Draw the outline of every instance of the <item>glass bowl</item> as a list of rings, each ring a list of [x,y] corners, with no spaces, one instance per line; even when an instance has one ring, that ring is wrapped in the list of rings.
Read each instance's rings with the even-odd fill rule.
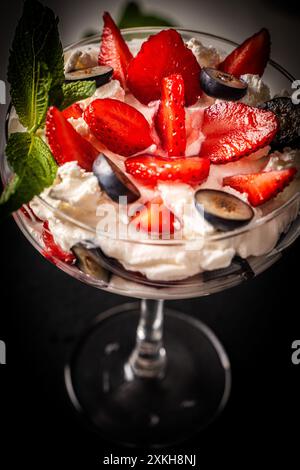
[[[140,304],[126,304],[99,315],[92,326],[88,328],[65,370],[66,386],[73,404],[105,437],[124,444],[158,446],[172,444],[186,438],[212,421],[226,404],[229,394],[231,379],[229,360],[220,342],[206,326],[188,315],[162,308],[164,300],[197,297],[211,294],[234,286],[263,272],[279,259],[284,249],[291,245],[300,233],[300,194],[296,185],[292,185],[276,201],[275,206],[266,204],[262,217],[242,228],[234,231],[205,236],[202,246],[210,250],[223,249],[238,244],[241,240],[257,240],[263,236],[269,237],[268,250],[256,250],[246,259],[236,256],[227,268],[201,272],[182,280],[168,281],[150,279],[140,273],[126,270],[117,260],[110,258],[99,252],[100,275],[87,275],[74,265],[69,265],[51,255],[51,260],[56,266],[77,279],[104,291],[142,299]],[[15,221],[30,243],[44,256],[49,259],[42,237],[43,225],[27,207],[14,213]],[[172,240],[137,240],[119,239],[119,244],[139,244],[141,249],[166,250],[187,250],[191,256],[199,244],[193,245],[194,241]],[[293,77],[279,65],[270,60],[264,75],[264,79],[274,94],[290,88]],[[215,47],[222,54],[228,54],[237,45],[233,42],[211,34],[177,28],[185,40],[193,38],[199,39],[203,44]],[[47,201],[39,197],[39,203],[75,227],[83,229],[91,236],[95,234],[95,228],[73,218],[68,214],[49,205]],[[158,32],[162,28],[134,28],[121,31],[126,40],[143,39]],[[2,144],[1,174],[5,185],[11,176],[3,150],[4,138]],[[100,36],[95,36],[66,47],[65,53],[80,46],[100,43]],[[6,125],[6,134],[11,110],[9,107]],[[281,236],[278,240],[276,227],[280,227]],[[109,238],[110,234],[104,233],[100,236]],[[163,343],[163,316],[165,335]],[[137,325],[136,342],[134,346],[135,333]]]

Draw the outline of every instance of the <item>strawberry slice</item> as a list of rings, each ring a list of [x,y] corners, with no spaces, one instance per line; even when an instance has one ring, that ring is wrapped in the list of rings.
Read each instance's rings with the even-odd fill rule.
[[[83,111],[79,104],[77,103],[75,103],[66,108],[62,111],[63,116],[67,119],[72,118],[77,119],[81,117],[83,112]]]
[[[66,252],[61,249],[56,243],[51,232],[50,231],[48,221],[45,221],[43,225],[42,238],[45,246],[45,250],[43,252],[44,256],[55,264],[55,259],[58,259],[68,264],[73,264],[76,259],[74,255],[70,252]]]
[[[172,29],[162,31],[155,35],[149,37],[147,41],[143,43],[138,55],[131,62],[128,68],[127,84],[132,93],[143,103],[147,104],[151,101],[159,99],[161,95],[161,82],[163,78],[175,73],[180,73],[183,78],[185,86],[185,102],[187,106],[195,103],[201,94],[200,81],[199,80],[201,69],[196,59],[191,50],[187,48],[178,32]]]
[[[30,204],[24,204],[20,209],[23,214],[28,220],[33,221],[39,222],[43,221],[41,219],[37,217],[32,209],[29,205]]]
[[[242,103],[232,102],[220,102],[205,109],[202,129],[205,139],[201,147],[200,156],[210,158],[211,162],[215,164],[221,164],[231,162],[250,154],[270,143],[278,130],[278,121],[274,113],[256,108],[248,106]]]
[[[239,77],[244,74],[252,74],[262,76],[270,56],[271,41],[269,31],[263,27],[260,31],[244,41],[240,46],[233,50],[218,67],[222,71],[231,74],[237,77]]]
[[[210,168],[210,160],[206,158],[194,157],[179,157],[167,158],[159,156],[145,154],[129,158],[125,162],[126,171],[138,181],[146,185],[155,186],[158,181],[179,181],[194,186],[202,183],[207,179]]]
[[[179,74],[174,74],[170,76],[162,79],[162,83],[161,102],[155,119],[155,123],[157,132],[160,137],[163,149],[167,151],[169,156],[180,156],[185,154],[186,144],[185,114],[184,103],[184,82],[182,76]]]
[[[49,145],[56,161],[60,165],[72,161],[77,161],[79,166],[90,172],[92,169],[93,162],[99,153],[93,146],[78,133],[57,108],[53,106],[48,109],[46,120],[46,137],[47,135]]]
[[[163,204],[161,197],[157,197],[147,202],[143,208],[134,215],[132,220],[137,230],[145,232],[154,234],[167,235],[173,234],[175,230],[174,224],[176,219],[174,214]]]
[[[223,179],[223,186],[229,186],[242,193],[247,193],[249,202],[253,206],[258,206],[264,203],[274,197],[286,187],[293,179],[297,172],[297,168],[289,168],[287,169],[270,171],[266,172],[231,176]]]
[[[120,155],[129,156],[143,150],[152,144],[152,139],[150,133],[150,127],[144,116],[137,110],[131,106],[123,102],[113,99],[107,98],[105,99],[97,99],[92,102],[85,111],[84,118],[93,133],[99,140],[103,144],[111,151]]]
[[[109,13],[105,12],[103,16],[104,26],[102,34],[100,52],[98,60],[98,65],[104,65],[112,67],[114,70],[113,77],[120,81],[121,85],[125,87],[128,66],[133,57],[126,43],[121,34],[120,30],[114,22]]]

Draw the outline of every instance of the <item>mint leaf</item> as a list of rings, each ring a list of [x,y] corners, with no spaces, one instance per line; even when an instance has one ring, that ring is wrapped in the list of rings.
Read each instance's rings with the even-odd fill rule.
[[[35,196],[41,193],[44,188],[51,186],[55,178],[57,170],[57,166],[48,147],[40,137],[25,132],[23,133],[15,133],[10,136],[6,149],[8,161],[16,174],[4,191],[0,199],[0,215],[8,214],[16,210],[22,205],[28,202]]]
[[[128,2],[125,7],[118,25],[121,28],[125,28],[145,26],[173,26],[174,24],[169,19],[159,16],[155,14],[147,14],[143,12],[137,3],[133,2]]]
[[[34,132],[43,123],[47,108],[51,102],[51,98],[60,94],[64,80],[64,72],[63,51],[58,32],[58,20],[52,11],[35,0],[25,0],[23,14],[17,26],[9,59],[8,80],[11,86],[11,93],[12,101],[21,122],[30,132]]]
[[[0,198],[0,214],[5,210],[6,212],[8,206],[12,203],[12,202],[15,197],[15,202],[16,208],[18,208],[22,205],[22,201],[21,194],[17,194],[17,190],[20,185],[20,178],[16,175],[14,175],[12,179],[5,188]],[[17,203],[19,197],[20,197],[20,205],[18,201]],[[14,209],[12,211],[8,210],[8,213],[12,212]]]
[[[63,85],[62,89],[63,93],[63,100],[60,106],[61,109],[65,109],[67,107],[80,100],[88,98],[94,94],[96,90],[96,81],[77,81],[75,82],[71,82]]]

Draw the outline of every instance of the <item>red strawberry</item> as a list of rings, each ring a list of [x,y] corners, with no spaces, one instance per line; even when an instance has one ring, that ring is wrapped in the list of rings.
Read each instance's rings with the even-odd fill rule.
[[[269,31],[264,28],[251,37],[247,39],[238,47],[231,52],[219,66],[219,69],[223,71],[239,77],[244,74],[254,74],[262,76],[270,56],[270,51],[271,43]]]
[[[20,209],[21,211],[28,220],[32,221],[41,222],[42,220],[37,217],[32,209],[28,204],[24,204]]]
[[[112,152],[125,156],[129,156],[143,150],[152,144],[152,139],[150,135],[150,127],[147,121],[141,113],[131,106],[123,102],[113,99],[99,99],[95,100],[89,105],[84,114],[84,118],[93,133],[99,140],[103,144]]]
[[[147,41],[142,45],[141,49],[137,55],[131,62],[128,68],[127,84],[132,93],[143,103],[147,104],[151,101],[159,99],[161,95],[161,82],[163,78],[175,73],[180,73],[183,78],[185,86],[185,101],[187,106],[195,103],[198,98],[201,94],[200,82],[199,78],[201,69],[196,59],[191,50],[187,48],[178,32],[172,29],[162,31],[155,35],[149,37]]]
[[[63,116],[67,119],[72,118],[76,119],[82,116],[83,111],[79,104],[77,103],[75,103],[66,108],[62,111]]]
[[[50,231],[48,221],[45,221],[43,225],[42,237],[45,247],[45,249],[43,253],[46,258],[55,263],[56,258],[66,263],[71,264],[75,263],[75,256],[70,252],[66,252],[61,249],[56,243],[51,232]]]
[[[262,204],[274,197],[286,187],[293,179],[297,172],[297,168],[289,168],[287,169],[242,175],[229,176],[223,179],[223,186],[229,186],[242,193],[247,193],[249,202],[253,206],[257,206]]]
[[[144,154],[129,158],[125,162],[126,171],[140,182],[146,185],[155,186],[158,181],[178,181],[186,183],[190,185],[197,185],[202,183],[207,179],[210,168],[210,160],[205,158],[195,157],[178,157],[168,158],[157,156]]]
[[[233,161],[250,154],[270,143],[278,130],[278,121],[274,113],[235,102],[220,102],[205,109],[202,129],[205,139],[201,147],[200,156],[210,158],[211,162],[215,164],[227,163]]]
[[[104,24],[101,41],[101,46],[98,61],[98,65],[106,65],[112,67],[114,71],[113,77],[120,81],[121,85],[125,87],[128,66],[133,57],[124,39],[123,38],[119,29],[114,22],[109,13],[105,12],[103,16]]]
[[[184,103],[184,84],[182,76],[178,74],[174,74],[170,76],[162,79],[162,84],[161,101],[155,121],[157,133],[160,137],[163,149],[167,151],[169,156],[179,156],[185,154],[186,144],[185,114]]]
[[[175,216],[169,209],[165,207],[162,200],[160,197],[156,197],[145,205],[142,210],[137,212],[132,219],[134,224],[139,231],[143,231],[148,233],[157,234],[173,234],[175,229],[174,224],[175,220]]]
[[[78,133],[57,108],[53,106],[48,109],[46,121],[46,137],[47,135],[49,145],[56,161],[60,165],[72,161],[77,161],[79,165],[87,171],[91,171],[93,162],[99,153],[93,146]]]

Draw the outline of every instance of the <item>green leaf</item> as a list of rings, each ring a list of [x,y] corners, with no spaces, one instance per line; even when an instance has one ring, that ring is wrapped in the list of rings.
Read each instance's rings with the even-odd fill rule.
[[[61,109],[64,109],[69,106],[78,101],[88,98],[94,94],[96,90],[96,81],[77,81],[75,82],[71,82],[63,85],[62,89],[63,93],[63,100],[60,106]]]
[[[6,154],[9,162],[16,175],[5,189],[0,199],[0,216],[6,215],[18,209],[19,207],[28,202],[35,196],[39,194],[47,187],[51,186],[55,178],[57,170],[57,166],[48,147],[40,137],[24,132],[26,133],[15,133],[10,136],[6,149]]]
[[[32,132],[39,128],[43,122],[48,105],[51,104],[51,97],[59,94],[64,82],[64,72],[63,51],[58,32],[58,20],[52,11],[35,0],[25,0],[23,14],[17,26],[9,59],[8,80],[11,86],[11,92],[12,102],[23,126]]]
[[[158,16],[154,14],[146,14],[142,11],[137,3],[133,2],[129,2],[125,7],[122,15],[118,25],[121,28],[126,28],[144,26],[173,26],[174,24],[168,19]]]

